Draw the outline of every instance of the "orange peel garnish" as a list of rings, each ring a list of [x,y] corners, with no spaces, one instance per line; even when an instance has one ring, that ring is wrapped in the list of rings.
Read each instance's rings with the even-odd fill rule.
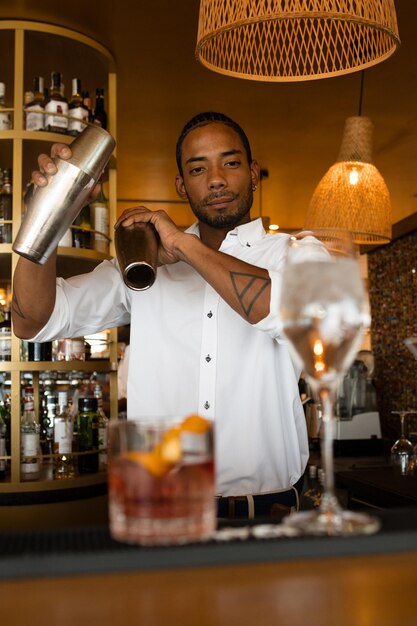
[[[126,459],[142,465],[151,475],[157,478],[162,478],[180,462],[182,457],[181,442],[181,432],[189,432],[197,434],[203,434],[210,429],[210,422],[203,418],[197,415],[191,415],[185,419],[182,423],[172,428],[165,432],[160,443],[156,444],[151,451],[146,452],[134,451],[128,451],[122,456]]]
[[[199,415],[193,414],[185,419],[181,424],[181,431],[191,432],[199,434],[203,434],[209,430],[211,426],[209,421]]]

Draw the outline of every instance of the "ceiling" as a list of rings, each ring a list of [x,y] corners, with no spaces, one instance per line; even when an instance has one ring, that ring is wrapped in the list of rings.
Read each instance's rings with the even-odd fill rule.
[[[139,202],[153,208],[165,208],[180,226],[188,225],[194,217],[188,207],[178,202],[174,187],[176,170],[174,153],[177,136],[185,122],[196,113],[205,110],[219,110],[236,119],[245,129],[251,141],[254,156],[268,173],[256,195],[253,214],[267,216],[284,230],[301,228],[310,198],[318,182],[337,157],[346,117],[357,115],[360,89],[360,73],[328,79],[295,83],[263,83],[226,77],[202,67],[194,58],[198,18],[199,0],[103,0],[86,2],[82,0],[60,3],[53,0],[1,0],[0,18],[19,18],[49,22],[77,30],[98,40],[112,51],[116,59],[118,96],[117,105],[118,183],[119,209]],[[374,122],[374,163],[385,179],[391,194],[394,223],[417,211],[417,38],[414,33],[417,22],[417,2],[413,0],[396,0],[397,17],[402,45],[391,58],[367,71],[365,76],[362,112]]]

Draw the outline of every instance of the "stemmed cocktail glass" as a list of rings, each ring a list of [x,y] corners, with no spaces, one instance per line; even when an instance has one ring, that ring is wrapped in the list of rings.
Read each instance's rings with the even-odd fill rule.
[[[353,242],[348,232],[320,229],[301,233],[290,238],[286,262],[284,267],[280,308],[283,330],[295,359],[303,369],[308,381],[320,400],[322,407],[321,455],[325,478],[324,490],[319,508],[311,511],[295,513],[284,519],[284,524],[294,527],[306,534],[329,535],[344,535],[376,532],[380,526],[379,519],[363,513],[342,510],[335,493],[333,459],[334,402],[338,383],[350,366],[361,344],[364,331],[370,324],[369,304]]]
[[[406,475],[412,473],[413,469],[413,446],[412,442],[408,440],[405,434],[405,419],[408,414],[414,414],[416,411],[393,411],[390,413],[399,415],[400,419],[400,437],[393,445],[391,449],[391,464],[395,472],[396,472],[402,475]]]

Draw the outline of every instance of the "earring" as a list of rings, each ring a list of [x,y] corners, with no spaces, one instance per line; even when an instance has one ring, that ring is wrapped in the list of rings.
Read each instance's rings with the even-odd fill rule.
[[[258,185],[254,184],[252,186],[252,191],[256,191],[257,190],[257,186]]]

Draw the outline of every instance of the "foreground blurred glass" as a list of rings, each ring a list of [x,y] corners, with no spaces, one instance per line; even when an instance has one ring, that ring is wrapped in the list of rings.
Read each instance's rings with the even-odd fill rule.
[[[121,541],[145,545],[178,544],[209,539],[216,528],[215,489],[213,451],[213,423],[194,415],[182,420],[178,418],[132,420],[111,422],[109,426],[109,505],[110,531],[113,538]]]
[[[319,396],[322,408],[321,455],[325,478],[324,489],[320,507],[313,511],[298,513],[285,518],[284,522],[306,533],[322,535],[343,535],[375,532],[379,527],[379,521],[371,516],[342,510],[335,494],[334,483],[333,455],[334,401],[338,383],[350,366],[361,344],[364,330],[370,323],[369,307],[352,240],[347,231],[331,231],[322,229],[302,233],[291,237],[283,277],[280,310],[284,333],[288,340],[290,349],[304,371],[305,375],[315,394]]]

